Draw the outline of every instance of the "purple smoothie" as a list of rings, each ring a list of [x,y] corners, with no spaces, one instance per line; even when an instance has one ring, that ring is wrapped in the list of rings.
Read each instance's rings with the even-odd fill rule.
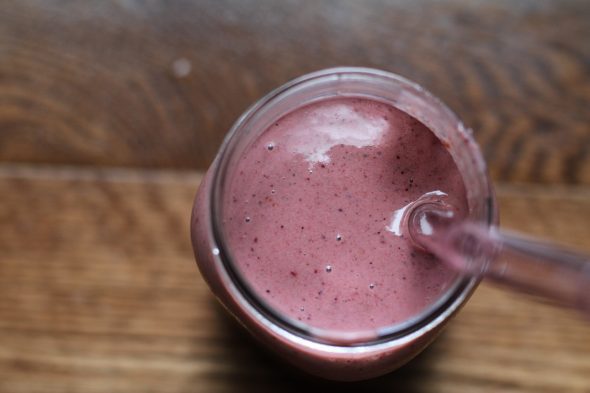
[[[223,213],[223,221],[233,258],[244,278],[261,297],[279,312],[318,328],[350,331],[372,329],[402,322],[415,315],[440,297],[456,279],[455,274],[429,254],[418,251],[399,231],[399,213],[403,207],[427,193],[447,194],[446,201],[457,208],[459,217],[467,215],[467,202],[462,178],[450,154],[429,129],[415,119],[387,104],[367,99],[337,98],[307,105],[284,116],[270,127],[245,150],[226,189]]]

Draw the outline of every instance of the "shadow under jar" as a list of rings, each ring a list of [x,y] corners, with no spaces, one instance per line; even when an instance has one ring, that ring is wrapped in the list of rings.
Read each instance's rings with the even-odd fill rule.
[[[484,161],[471,133],[445,105],[417,85],[389,72],[363,68],[335,68],[308,74],[279,87],[249,108],[232,127],[198,190],[191,219],[192,240],[198,267],[217,298],[252,334],[287,361],[314,375],[336,380],[357,380],[378,376],[398,368],[425,348],[468,298],[477,285],[477,280],[458,276],[431,255],[415,248],[403,233],[403,210],[417,198],[433,197],[452,205],[459,216],[490,226],[496,222],[495,202]]]

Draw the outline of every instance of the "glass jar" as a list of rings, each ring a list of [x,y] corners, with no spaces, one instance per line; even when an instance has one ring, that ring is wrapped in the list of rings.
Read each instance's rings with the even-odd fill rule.
[[[386,103],[417,119],[432,131],[447,149],[453,158],[465,185],[470,220],[490,225],[497,222],[495,199],[482,156],[469,130],[446,106],[418,85],[392,73],[364,68],[333,68],[305,75],[280,87],[258,101],[240,117],[229,132],[198,190],[192,214],[191,227],[193,247],[200,271],[218,300],[257,338],[289,362],[315,375],[336,380],[357,380],[377,376],[393,370],[410,360],[432,342],[442,328],[466,301],[478,284],[477,280],[460,277],[437,300],[414,316],[398,324],[368,331],[350,332],[318,329],[296,320],[275,309],[253,290],[232,260],[232,251],[225,236],[222,215],[224,190],[228,177],[237,167],[237,161],[246,148],[278,119],[304,105],[335,97],[359,97]]]

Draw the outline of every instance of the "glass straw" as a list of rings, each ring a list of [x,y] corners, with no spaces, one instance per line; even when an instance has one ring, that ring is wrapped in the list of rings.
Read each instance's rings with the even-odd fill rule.
[[[406,222],[411,239],[416,245],[435,255],[445,263],[462,274],[484,278],[522,292],[544,297],[566,306],[576,308],[590,316],[590,257],[547,242],[504,231],[496,227],[487,227],[467,221],[456,220],[453,208],[445,203],[428,200],[422,202],[418,199],[407,212]]]

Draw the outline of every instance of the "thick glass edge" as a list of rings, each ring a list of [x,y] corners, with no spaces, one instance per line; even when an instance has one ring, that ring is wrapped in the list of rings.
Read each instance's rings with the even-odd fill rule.
[[[312,84],[318,80],[327,81],[331,80],[336,81],[340,78],[347,75],[365,76],[369,78],[383,78],[390,81],[394,81],[414,90],[430,99],[448,116],[457,123],[459,132],[475,152],[476,160],[474,170],[484,177],[488,192],[486,207],[488,225],[494,222],[495,207],[491,187],[480,152],[469,131],[449,108],[437,98],[419,85],[393,73],[369,68],[353,67],[337,67],[323,70],[307,74],[286,83],[267,94],[247,109],[236,121],[224,139],[215,162],[212,180],[210,203],[212,236],[219,249],[218,257],[231,280],[245,300],[263,316],[287,331],[308,340],[323,344],[354,347],[375,345],[405,336],[426,326],[446,312],[452,314],[460,307],[478,283],[479,279],[459,277],[441,298],[428,307],[421,313],[401,323],[378,329],[376,334],[364,331],[359,334],[314,328],[298,321],[281,315],[253,292],[235,270],[229,254],[224,247],[225,241],[216,212],[220,211],[220,206],[223,174],[227,168],[224,167],[232,153],[232,142],[241,128],[256,115],[258,111],[292,89],[303,84]]]

